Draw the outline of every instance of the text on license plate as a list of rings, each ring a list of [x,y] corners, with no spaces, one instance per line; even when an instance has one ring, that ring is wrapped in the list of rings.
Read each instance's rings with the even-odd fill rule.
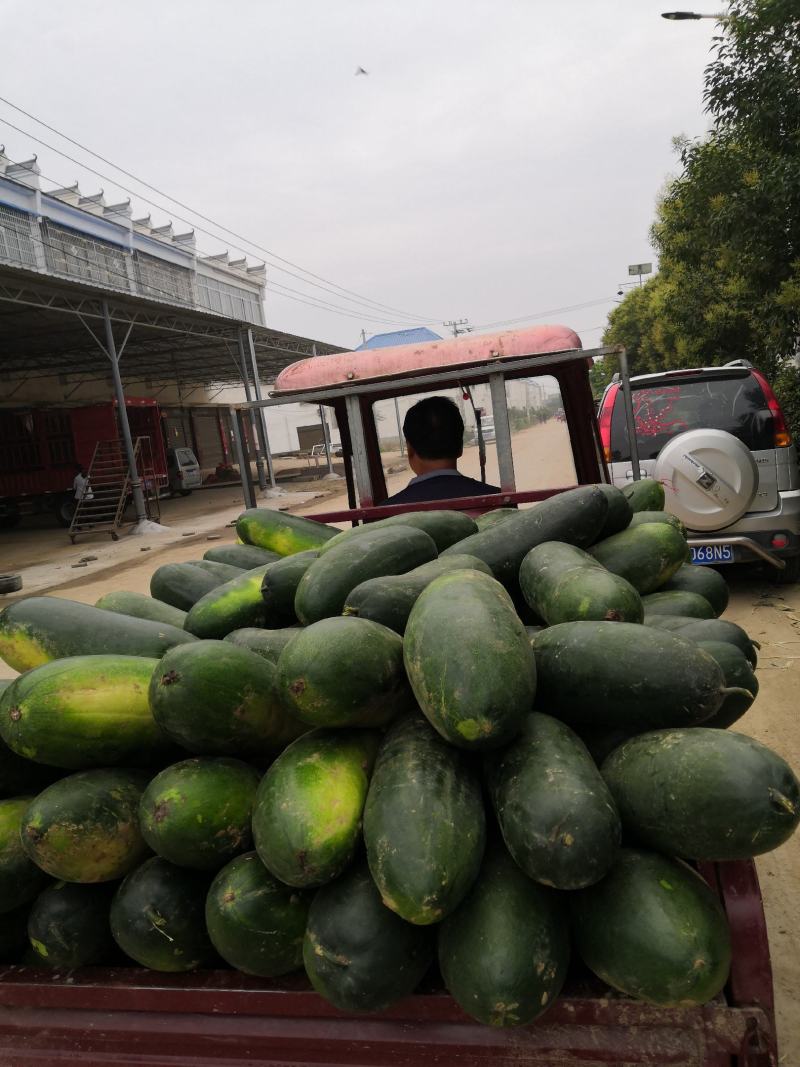
[[[729,563],[734,562],[734,550],[732,545],[707,545],[705,546],[695,546],[691,547],[691,563],[700,565]]]

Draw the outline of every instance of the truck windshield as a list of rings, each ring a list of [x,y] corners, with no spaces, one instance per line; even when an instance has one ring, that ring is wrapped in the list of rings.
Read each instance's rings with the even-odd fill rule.
[[[638,389],[634,384],[632,394],[639,458],[643,460],[655,459],[668,440],[685,431],[700,428],[720,429],[731,433],[753,451],[769,449],[774,446],[772,419],[761,387],[752,375],[727,378],[668,380]],[[630,460],[630,451],[622,392],[618,390],[611,420],[611,462]]]

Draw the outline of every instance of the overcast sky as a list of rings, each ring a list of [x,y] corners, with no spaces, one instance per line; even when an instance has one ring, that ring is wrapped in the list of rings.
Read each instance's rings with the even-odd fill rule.
[[[659,190],[676,165],[671,138],[703,134],[708,124],[702,110],[702,76],[715,26],[713,21],[667,22],[658,16],[671,0],[217,0],[70,0],[0,0],[3,52],[0,95],[224,226],[325,279],[406,314],[367,308],[268,266],[268,280],[349,310],[350,316],[316,309],[268,290],[267,315],[271,326],[352,347],[367,335],[427,320],[440,333],[442,320],[465,317],[476,326],[596,301],[595,306],[543,316],[579,330],[587,347],[596,344],[628,264],[654,259],[647,236]],[[15,161],[37,153],[43,174],[54,183],[80,182],[85,194],[103,187],[108,200],[125,199],[112,180],[114,172],[0,102],[0,141]],[[140,193],[165,205],[159,210],[134,196],[136,214],[151,214],[156,225],[189,214],[143,188]],[[200,250],[236,252],[236,240],[209,236],[197,229]],[[109,175],[100,179],[25,134],[32,134]]]

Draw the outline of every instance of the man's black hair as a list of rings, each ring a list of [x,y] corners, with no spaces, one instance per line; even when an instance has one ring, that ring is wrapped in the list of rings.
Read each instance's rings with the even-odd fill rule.
[[[410,408],[406,414],[403,425],[404,436],[417,454],[423,459],[458,459],[463,453],[463,443],[464,423],[457,405],[447,397],[435,396],[421,400]]]

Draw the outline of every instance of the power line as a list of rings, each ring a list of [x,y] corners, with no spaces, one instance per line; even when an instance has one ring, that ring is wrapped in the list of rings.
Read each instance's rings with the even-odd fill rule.
[[[613,298],[606,297],[577,304],[555,308],[510,319],[502,320],[479,325],[474,329],[487,329],[499,326],[515,324],[566,312],[576,311],[612,302]]]
[[[231,246],[246,255],[254,255],[252,248],[278,262],[269,264],[272,268],[295,278],[304,284],[324,290],[339,298],[377,310],[396,313],[415,322],[439,322],[438,318],[418,316],[360,296],[356,293],[309,271],[274,253],[255,242],[241,236],[172,197],[89,149],[10,102],[1,96],[0,101],[20,112],[59,136],[148,188],[226,233],[252,247],[250,251],[235,244]],[[2,117],[0,121],[10,128],[54,152],[98,177],[161,211],[174,214],[178,220],[216,240],[222,240],[218,235],[173,212],[169,209],[121,183],[116,179],[90,166]],[[278,264],[286,263],[304,273],[300,275]],[[312,282],[309,278],[318,279]]]

